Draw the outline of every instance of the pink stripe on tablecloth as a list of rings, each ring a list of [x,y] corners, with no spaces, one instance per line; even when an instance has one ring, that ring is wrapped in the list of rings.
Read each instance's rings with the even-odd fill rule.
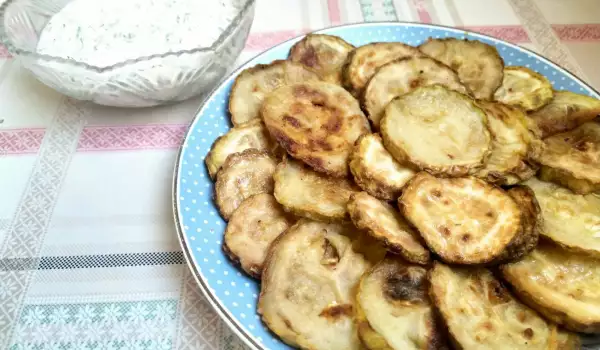
[[[600,24],[555,24],[551,26],[557,34],[561,41],[600,41]]]
[[[77,151],[111,151],[145,149],[162,149],[175,148],[179,147],[188,128],[188,124],[154,124],[150,125],[134,125],[112,126],[93,126],[84,128],[77,147]]]
[[[340,8],[339,0],[327,0],[328,12],[328,13],[330,24],[335,25],[340,24],[341,21]]]
[[[270,32],[251,33],[248,38],[244,49],[250,51],[262,51],[266,49],[276,45],[282,42],[295,37],[306,33],[310,31],[310,29],[304,29],[302,30],[290,30]]]
[[[46,129],[36,128],[30,129],[0,129],[0,155],[13,154],[27,154],[36,153],[39,149]]]
[[[515,43],[519,43],[530,42],[530,40],[527,33],[523,27],[516,25],[508,25],[506,26],[470,26],[464,27],[464,29],[488,35],[507,41]]]
[[[432,19],[426,7],[426,5],[425,0],[414,0],[414,4],[417,11],[417,14],[421,23],[432,23]]]
[[[1,43],[0,45],[0,58],[10,58],[11,56],[6,48]]]

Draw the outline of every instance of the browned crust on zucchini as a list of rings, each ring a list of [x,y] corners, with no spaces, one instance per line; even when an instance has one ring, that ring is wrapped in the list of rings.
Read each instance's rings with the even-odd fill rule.
[[[393,252],[400,255],[405,259],[410,262],[423,265],[427,265],[430,261],[430,256],[429,251],[425,248],[419,235],[400,214],[390,205],[375,198],[364,192],[360,192],[352,195],[348,204],[348,211],[351,219],[355,226],[366,232],[371,236],[383,242],[388,249]],[[378,219],[373,216],[379,215]]]

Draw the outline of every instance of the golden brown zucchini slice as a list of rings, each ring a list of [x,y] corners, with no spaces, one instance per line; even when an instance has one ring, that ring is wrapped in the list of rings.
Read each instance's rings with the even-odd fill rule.
[[[496,91],[494,95],[494,100],[510,105],[519,107],[526,111],[534,111],[548,104],[553,97],[554,93],[550,81],[544,76],[528,68],[517,66],[504,67],[504,75],[502,84]]]
[[[347,204],[352,194],[359,191],[347,178],[331,178],[313,171],[303,164],[299,162],[288,159],[278,165],[274,175],[275,187],[274,194],[276,199],[288,211],[300,216],[315,220],[328,222],[348,220]]]
[[[260,279],[264,261],[271,243],[295,222],[294,216],[286,213],[272,195],[267,193],[263,193],[254,195],[243,201],[233,213],[227,225],[224,236],[223,249],[227,255],[252,277]]]
[[[354,321],[355,310],[354,299],[357,285],[361,276],[372,264],[364,256],[353,249],[353,242],[360,232],[352,226],[320,223],[305,219],[301,219],[277,239],[270,248],[263,272],[258,311],[266,325],[287,344],[304,349],[327,350],[344,350],[361,349]]]
[[[292,62],[300,63],[314,71],[324,80],[336,84],[341,84],[341,80],[342,68],[348,55],[355,47],[339,37],[323,34],[308,34],[291,48],[289,58]]]
[[[543,228],[543,219],[540,206],[532,189],[526,186],[519,185],[511,188],[507,192],[516,203],[521,212],[521,228],[519,232],[509,244],[499,258],[495,259],[495,263],[513,261],[521,258],[532,251],[536,247],[538,243],[540,232]]]
[[[215,201],[223,218],[227,220],[243,201],[253,195],[260,193],[272,193],[274,186],[273,176],[277,163],[268,153],[254,149],[249,149],[239,153],[235,153],[229,156],[217,174],[217,179],[215,185]]]
[[[529,116],[537,125],[543,138],[556,134],[568,131],[594,119],[600,114],[600,100],[587,96],[567,91],[555,91],[553,99],[545,106],[537,111],[533,112]]]
[[[547,318],[573,331],[589,333],[600,333],[600,260],[581,254],[572,253],[548,242],[541,242],[534,251],[519,261],[502,266],[501,271],[504,278],[512,285],[514,290],[521,299]]]
[[[566,187],[579,194],[586,194],[600,190],[600,122],[588,122],[568,132],[554,135],[545,139],[542,145],[534,151],[531,157],[541,165],[541,178],[547,181],[554,182]]]
[[[424,56],[417,48],[398,42],[387,43],[380,42],[363,45],[357,48],[350,53],[343,69],[343,73],[344,86],[356,96],[361,96],[363,90],[378,68],[392,61],[403,58],[412,57],[420,57]]]
[[[476,40],[463,40],[455,38],[435,39],[430,39],[418,47],[421,51],[449,66],[456,71],[463,84],[472,91],[473,95],[478,99],[491,99],[497,88],[502,84],[504,64],[496,48],[495,47]]]
[[[518,301],[493,275],[489,270],[479,267],[450,267],[436,262],[429,275],[431,299],[440,312],[448,328],[451,339],[457,349],[504,349],[508,350],[519,349],[578,349],[579,342],[577,336],[561,330],[555,325],[546,321],[535,312]]]
[[[407,93],[419,87],[437,84],[441,85],[464,94],[469,94],[469,92],[452,69],[438,61],[428,57],[412,57],[391,62],[379,68],[370,80],[365,89],[363,99],[363,104],[374,127],[378,128],[381,117],[386,106],[393,98]]]
[[[393,252],[399,254],[409,262],[425,265],[430,262],[430,255],[428,251],[421,242],[419,235],[392,206],[364,192],[360,192],[352,195],[348,204],[348,211],[351,219],[355,226],[363,230],[376,239],[381,241]]]
[[[247,149],[255,149],[274,153],[278,145],[270,136],[262,121],[258,120],[254,120],[245,124],[232,128],[224,135],[217,138],[211,147],[210,151],[206,157],[205,161],[210,177],[214,180],[217,173],[229,155],[243,151]]]
[[[525,114],[519,109],[500,103],[495,102],[479,101],[479,104],[487,114],[488,128],[492,136],[491,151],[490,155],[486,159],[484,167],[478,171],[475,175],[491,183],[499,185],[512,185],[518,182],[525,180],[534,175],[534,173],[526,163],[528,152],[532,137],[527,124]]]
[[[500,256],[519,233],[521,227],[520,210],[508,194],[502,190],[474,177],[454,178],[436,178],[425,172],[420,172],[410,181],[399,200],[399,204],[405,216],[418,230],[431,250],[437,254],[446,262],[460,264],[479,264],[491,262]]]
[[[566,189],[551,183],[533,178],[524,183],[533,190],[540,206],[543,219],[543,228],[540,233],[544,236],[575,253],[583,253],[600,258],[600,197],[592,194],[582,195],[575,194]]]
[[[399,259],[389,257],[377,264],[363,275],[360,281],[356,298],[358,334],[362,341],[368,349],[378,350],[443,349],[447,348],[442,325],[439,324],[428,295],[427,270],[423,267],[406,263]]]
[[[370,132],[370,126],[358,103],[348,92],[338,85],[324,82],[294,84],[282,87],[273,92],[265,99],[261,113],[266,126],[271,134],[291,156],[302,161],[312,167],[316,171],[338,177],[342,177],[348,175],[348,159],[354,143],[362,135]]]
[[[385,147],[398,162],[409,162],[421,169],[437,174],[445,174],[451,176],[460,176],[472,173],[483,166],[483,161],[490,151],[490,135],[486,127],[487,121],[486,114],[467,96],[440,86],[436,85],[419,88],[395,99],[386,107],[381,124],[381,132]]]
[[[394,200],[398,198],[404,185],[414,176],[414,171],[411,169],[398,163],[384,147],[381,138],[378,134],[365,134],[358,139],[350,156],[350,169],[354,177],[355,182],[364,190],[375,197],[386,200]]]
[[[229,109],[232,123],[236,126],[254,119],[259,118],[260,108],[265,97],[272,91],[281,86],[300,82],[311,81],[319,81],[318,75],[301,64],[283,60],[276,60],[269,64],[259,64],[241,72],[235,80],[230,94],[229,103]]]

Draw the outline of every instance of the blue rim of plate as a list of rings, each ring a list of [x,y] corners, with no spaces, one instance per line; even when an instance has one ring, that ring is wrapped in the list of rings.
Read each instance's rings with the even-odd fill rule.
[[[219,93],[224,95],[221,102],[224,108],[217,107],[216,113],[224,113],[225,117],[221,116],[221,125],[215,120],[213,126],[225,127],[221,134],[230,128],[227,107],[227,101],[231,84],[237,75],[243,70],[256,64],[269,62],[275,59],[285,59],[292,44],[302,39],[307,34],[303,34],[274,46],[249,60],[221,81],[215,89],[205,98],[192,121],[178,152],[173,179],[173,209],[178,238],[187,263],[203,294],[220,317],[237,336],[249,347],[256,350],[269,349],[267,340],[274,341],[277,348],[286,348],[286,346],[265,328],[271,339],[263,339],[253,336],[251,333],[223,302],[223,298],[216,295],[215,288],[208,280],[206,272],[202,272],[198,260],[203,256],[207,256],[207,252],[194,252],[192,245],[197,239],[190,227],[190,222],[186,217],[190,215],[184,213],[180,202],[185,201],[181,191],[185,180],[182,175],[185,162],[184,158],[189,141],[195,139],[194,131],[203,135],[202,129],[198,129],[201,118],[214,102],[215,98]],[[576,75],[548,59],[526,48],[483,34],[447,26],[396,21],[394,22],[379,22],[357,23],[330,27],[312,32],[343,36],[343,30],[369,28],[379,31],[370,42],[381,41],[379,36],[382,32],[377,28],[395,28],[398,32],[419,29],[421,35],[436,31],[444,33],[443,37],[452,37],[476,39],[493,44],[498,47],[500,53],[507,48],[525,55],[546,67],[554,68],[553,75],[558,72],[564,75],[560,78],[571,86],[570,91],[576,83],[580,92],[600,99],[600,94]],[[208,207],[210,215],[204,217],[215,220],[218,229],[210,229],[210,235],[220,237],[215,242],[220,245],[225,226],[212,200],[212,181],[207,175],[204,163],[204,157],[214,141],[201,138],[202,142],[208,145],[206,151],[199,157],[201,181],[205,183],[204,192],[199,192],[206,200],[202,203]],[[248,280],[244,284],[248,287],[254,280],[254,288],[259,283],[246,275],[224,255],[221,260],[217,259],[217,264],[228,266],[238,276]],[[285,57],[278,56],[267,60],[261,60],[262,57],[268,57],[272,52],[281,51],[283,47],[288,47]],[[257,316],[255,307],[250,308],[250,304],[246,304],[248,315],[240,314],[249,319],[253,317],[260,322]],[[393,41],[408,42],[394,37]],[[215,255],[215,249],[210,249],[210,254]],[[403,39],[407,33],[398,33]],[[514,65],[522,65],[519,59]],[[219,246],[217,257],[222,253]],[[208,126],[208,121],[204,121],[204,126]],[[207,220],[202,219],[203,223],[207,225]],[[252,297],[256,299],[256,290]],[[416,36],[411,31],[410,36]],[[231,294],[227,290],[225,295]],[[203,233],[201,238],[208,233]],[[210,118],[215,117],[211,113]],[[228,275],[227,270],[223,274]],[[233,302],[234,307],[238,306]]]

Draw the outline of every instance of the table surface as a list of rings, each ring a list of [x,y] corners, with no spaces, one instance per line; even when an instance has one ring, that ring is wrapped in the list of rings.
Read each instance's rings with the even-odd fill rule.
[[[245,348],[220,320],[200,293],[185,263],[176,237],[171,208],[171,181],[176,152],[188,125],[200,103],[201,97],[172,106],[149,109],[121,109],[96,106],[71,100],[44,86],[31,76],[0,45],[0,348],[23,349],[241,349]],[[538,52],[570,70],[600,90],[600,6],[597,0],[259,0],[250,37],[237,64],[284,40],[305,32],[337,24],[378,20],[423,22],[468,28],[507,40]]]

